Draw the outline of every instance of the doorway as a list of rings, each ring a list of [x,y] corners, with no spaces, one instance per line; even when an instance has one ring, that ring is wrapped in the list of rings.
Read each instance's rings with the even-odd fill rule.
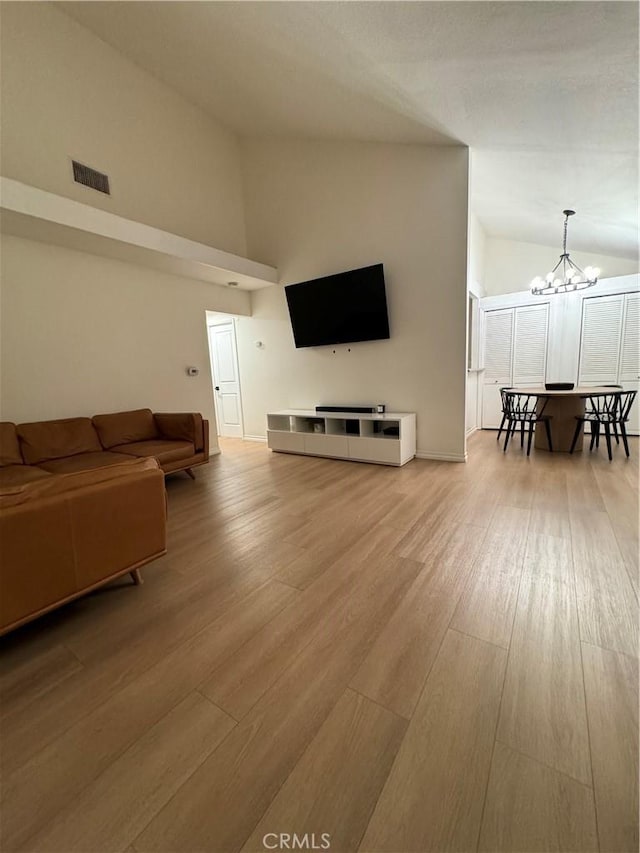
[[[207,320],[214,402],[218,436],[242,438],[244,433],[237,346],[236,323],[234,318],[226,317],[214,318],[209,314]]]

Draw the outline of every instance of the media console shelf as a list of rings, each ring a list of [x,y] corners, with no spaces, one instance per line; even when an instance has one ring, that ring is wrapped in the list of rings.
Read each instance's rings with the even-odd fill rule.
[[[298,410],[292,409],[273,412],[267,415],[267,435],[269,448],[274,451],[318,456],[399,466],[404,465],[416,455],[416,414],[410,413],[358,414],[337,412],[318,413],[313,410]]]

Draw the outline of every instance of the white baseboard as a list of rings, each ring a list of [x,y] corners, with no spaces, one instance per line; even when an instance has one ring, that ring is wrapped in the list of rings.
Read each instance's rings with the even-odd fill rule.
[[[477,431],[478,427],[477,426],[473,426],[475,427],[472,427],[466,431],[466,436],[467,438]]]
[[[445,454],[427,451],[416,451],[416,458],[430,460],[439,461],[458,462],[458,463],[467,461],[467,454]]]
[[[214,448],[216,449],[210,449],[209,452],[209,456],[221,455],[221,451],[219,447]]]
[[[243,434],[243,440],[259,442],[266,443],[267,439],[265,436],[259,436],[249,435],[245,434],[244,436]]]

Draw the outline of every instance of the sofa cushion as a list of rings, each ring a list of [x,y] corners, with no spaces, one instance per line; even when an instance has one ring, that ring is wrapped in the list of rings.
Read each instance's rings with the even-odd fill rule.
[[[158,470],[157,459],[134,459],[130,457],[121,457],[117,466],[113,464],[89,470],[66,472],[55,476],[40,469],[23,466],[28,471],[39,472],[43,479],[9,485],[4,489],[0,489],[0,510],[43,499],[108,482],[132,476],[148,470]],[[114,457],[118,454],[108,454]]]
[[[130,462],[130,457],[123,454],[106,451],[101,451],[73,456],[41,463],[39,467],[49,472],[57,474],[64,474],[90,470]]]
[[[24,464],[16,432],[16,424],[9,422],[2,422],[0,425],[0,466],[19,465]]]
[[[97,415],[93,417],[93,423],[98,433],[103,448],[108,449],[125,444],[158,438],[158,433],[154,418],[150,408],[131,411]]]
[[[17,427],[17,431],[24,460],[27,464],[38,464],[46,461],[64,458],[81,454],[103,451],[98,436],[89,418],[72,418],[68,419],[22,424]]]
[[[195,454],[194,443],[182,440],[165,440],[159,439],[128,444],[114,448],[115,451],[125,454],[130,454],[137,457],[155,457],[162,464],[189,458]]]
[[[5,489],[10,487],[19,486],[29,483],[50,478],[52,474],[38,467],[19,464],[17,465],[5,465],[0,468],[0,493]]]

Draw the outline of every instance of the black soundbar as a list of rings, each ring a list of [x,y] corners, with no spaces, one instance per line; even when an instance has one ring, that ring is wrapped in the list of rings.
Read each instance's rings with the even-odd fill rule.
[[[363,405],[359,406],[347,405],[330,405],[316,406],[316,412],[327,412],[331,413],[340,412],[359,414],[375,414],[384,413],[385,409],[384,404],[376,404],[374,405]]]

